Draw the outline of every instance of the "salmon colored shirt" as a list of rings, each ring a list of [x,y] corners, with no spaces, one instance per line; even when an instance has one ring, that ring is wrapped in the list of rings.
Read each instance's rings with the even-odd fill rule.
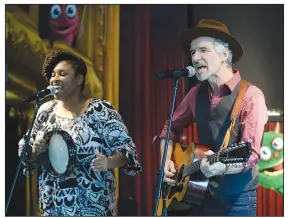
[[[248,161],[248,166],[242,170],[245,171],[251,168],[258,163],[259,158],[260,154],[260,147],[265,125],[268,119],[267,108],[265,102],[265,98],[261,90],[254,85],[250,85],[246,92],[240,109],[239,120],[241,128],[242,141],[252,140],[252,148],[253,152]],[[170,134],[170,140],[175,142],[178,138],[184,128],[194,121],[195,112],[196,104],[196,98],[200,85],[191,88],[187,95],[184,98],[173,114],[171,129]],[[224,94],[228,92],[232,92],[241,79],[239,70],[233,70],[234,76],[226,83],[221,86],[216,92],[212,93],[209,88],[210,103],[211,107],[210,110],[213,110],[220,101]],[[166,133],[168,125],[168,121],[167,121],[162,131],[158,137],[161,139],[166,137]]]

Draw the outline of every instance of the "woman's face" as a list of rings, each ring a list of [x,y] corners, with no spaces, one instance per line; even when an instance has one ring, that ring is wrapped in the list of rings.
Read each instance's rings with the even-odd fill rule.
[[[59,100],[67,99],[67,97],[71,96],[71,95],[81,91],[81,86],[83,79],[83,75],[79,74],[76,73],[72,62],[70,61],[60,61],[55,67],[51,75],[50,81],[50,85],[54,86],[58,92],[55,94],[55,98]]]

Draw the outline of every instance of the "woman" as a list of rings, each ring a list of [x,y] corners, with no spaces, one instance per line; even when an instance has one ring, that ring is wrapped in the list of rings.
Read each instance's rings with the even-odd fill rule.
[[[96,99],[86,98],[82,93],[84,87],[87,68],[83,60],[65,51],[57,51],[46,56],[43,67],[42,73],[49,83],[56,88],[57,92],[54,96],[54,100],[44,103],[39,109],[35,123],[31,134],[30,145],[32,148],[32,153],[31,158],[32,162],[31,173],[39,169],[39,200],[41,215],[46,216],[110,216],[115,215],[115,194],[116,186],[114,173],[113,169],[123,167],[123,171],[127,174],[133,176],[142,170],[137,158],[137,153],[136,148],[119,114],[113,108],[111,104],[107,101]],[[46,137],[48,133],[55,129],[67,132],[72,138],[76,147],[76,158],[77,162],[70,175],[62,176],[54,178],[43,164],[50,139]],[[19,143],[19,155],[24,147],[24,138]],[[28,175],[26,165],[24,165],[24,174]]]

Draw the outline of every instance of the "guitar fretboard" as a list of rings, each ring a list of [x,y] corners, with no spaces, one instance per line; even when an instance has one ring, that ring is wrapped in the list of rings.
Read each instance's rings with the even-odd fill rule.
[[[212,155],[207,156],[208,159],[211,165],[216,162],[218,162],[225,158],[226,157],[220,157],[223,156],[225,154],[227,154],[232,151],[236,150],[240,148],[246,147],[248,145],[245,143],[243,144],[242,144],[227,148],[215,153]],[[181,177],[185,177],[190,175],[200,170],[200,165],[203,158],[202,158],[198,160],[186,165],[184,168],[183,172],[183,176]]]

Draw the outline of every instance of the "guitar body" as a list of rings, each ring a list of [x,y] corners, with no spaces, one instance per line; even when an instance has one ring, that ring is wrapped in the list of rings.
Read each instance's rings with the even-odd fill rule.
[[[158,204],[157,216],[162,216],[163,204],[163,193],[165,194],[166,204],[166,209],[170,206],[173,200],[181,201],[191,205],[191,204],[200,205],[203,201],[208,184],[209,180],[204,176],[196,172],[200,172],[200,168],[201,160],[205,157],[204,152],[209,150],[209,147],[192,143],[186,147],[181,145],[178,143],[174,145],[173,150],[172,159],[175,165],[176,173],[173,179],[177,182],[175,186],[170,186],[166,183],[163,183],[161,195]],[[216,152],[212,155],[207,156],[209,162],[212,164],[219,161],[225,164],[235,163],[247,163],[252,151],[251,146],[251,141],[247,141],[233,144],[224,149],[220,151]]]
[[[173,150],[172,159],[175,165],[176,173],[175,179],[177,182],[177,186],[168,186],[167,194],[166,199],[166,207],[168,208],[174,199],[178,201],[184,201],[190,204],[201,204],[202,200],[204,199],[204,195],[208,184],[208,179],[200,180],[199,179],[193,180],[193,175],[182,178],[183,169],[187,164],[191,164],[192,162],[204,157],[204,151],[210,150],[206,147],[192,143],[188,146],[186,148],[178,143],[175,143]],[[163,203],[162,193],[159,201],[157,215],[160,216],[162,215]]]

